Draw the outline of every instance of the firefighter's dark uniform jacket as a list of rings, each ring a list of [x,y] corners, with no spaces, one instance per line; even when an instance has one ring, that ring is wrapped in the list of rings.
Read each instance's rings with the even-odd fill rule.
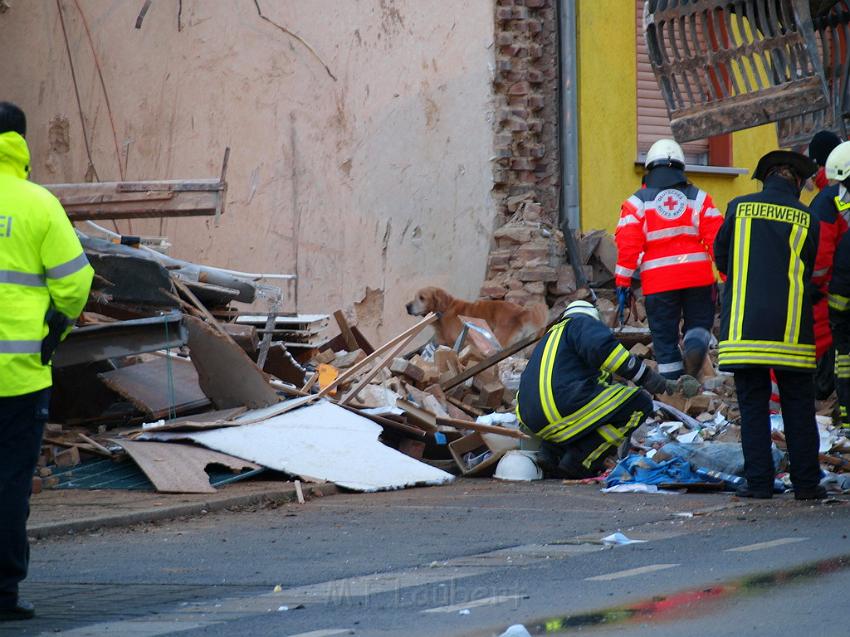
[[[639,390],[633,387],[608,382],[611,375],[615,373],[624,378],[637,381],[647,372],[644,362],[631,355],[614,337],[610,329],[597,320],[587,316],[577,315],[556,324],[536,347],[522,376],[517,397],[517,414],[522,424],[546,440],[563,444],[606,423],[605,418],[621,407]]]
[[[724,370],[764,367],[813,372],[816,365],[810,285],[818,243],[818,221],[800,201],[793,185],[778,176],[767,177],[762,192],[737,198],[729,203],[725,220],[715,240],[715,257],[718,270],[727,276],[722,308],[719,353],[720,368]]]
[[[829,316],[836,353],[835,364],[836,392],[838,397],[842,425],[846,428],[850,428],[850,232],[844,234],[835,250],[828,295]]]

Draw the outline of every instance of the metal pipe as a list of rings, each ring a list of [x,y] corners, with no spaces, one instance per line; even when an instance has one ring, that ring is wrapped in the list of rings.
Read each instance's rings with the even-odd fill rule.
[[[592,301],[596,303],[596,296],[588,281],[583,268],[583,262],[575,232],[580,231],[580,191],[579,184],[577,74],[576,0],[558,0],[559,89],[558,94],[558,118],[560,173],[559,206],[559,224],[563,233],[569,261],[573,269],[577,286],[588,289]]]
[[[559,53],[559,150],[561,169],[561,180],[559,214],[561,226],[566,221],[575,232],[581,230],[580,209],[580,201],[578,141],[579,134],[578,105],[578,78],[576,61],[578,56],[577,47],[576,24],[577,19],[576,0],[558,0],[558,12],[559,16],[558,31]]]

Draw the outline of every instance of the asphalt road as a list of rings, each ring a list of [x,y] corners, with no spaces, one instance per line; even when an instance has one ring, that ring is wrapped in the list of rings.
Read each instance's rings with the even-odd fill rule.
[[[825,504],[797,503],[787,496],[765,503],[739,501],[728,495],[603,495],[593,486],[566,486],[556,481],[519,485],[469,479],[448,487],[366,495],[340,495],[272,509],[220,513],[198,518],[40,541],[33,546],[32,571],[23,593],[37,604],[40,618],[32,622],[0,625],[0,635],[242,635],[330,637],[343,634],[427,636],[498,635],[509,625],[522,622],[533,634],[654,635],[750,635],[847,634],[848,630],[819,630],[842,615],[850,572],[850,508],[847,500]],[[613,548],[600,545],[600,538],[616,531],[646,542]]]

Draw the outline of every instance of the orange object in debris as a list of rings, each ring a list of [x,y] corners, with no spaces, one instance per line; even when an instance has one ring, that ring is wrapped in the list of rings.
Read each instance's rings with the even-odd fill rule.
[[[319,380],[318,380],[320,389],[323,389],[333,383],[339,377],[339,370],[331,364],[320,364],[318,367]],[[336,395],[336,388],[328,392],[332,395]]]

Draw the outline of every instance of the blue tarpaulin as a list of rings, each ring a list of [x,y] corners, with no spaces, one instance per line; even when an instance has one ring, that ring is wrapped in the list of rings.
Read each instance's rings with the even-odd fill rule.
[[[621,460],[606,479],[606,488],[621,484],[640,483],[653,485],[670,484],[704,483],[710,480],[698,476],[692,469],[690,463],[679,457],[674,457],[660,463],[655,462],[647,457],[636,454],[632,454]]]

